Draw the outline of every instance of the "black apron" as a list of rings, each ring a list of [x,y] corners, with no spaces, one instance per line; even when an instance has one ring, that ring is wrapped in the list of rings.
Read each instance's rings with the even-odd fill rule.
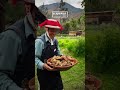
[[[60,75],[60,71],[52,71],[42,70],[38,69],[37,72],[38,78],[40,85],[40,90],[62,90],[63,88],[62,80]],[[44,60],[47,60],[49,58],[54,57],[52,56],[57,55],[57,46],[55,42],[54,45],[52,45],[48,42],[46,42],[46,46],[45,50],[44,48],[41,56],[41,60],[44,62],[47,62]]]

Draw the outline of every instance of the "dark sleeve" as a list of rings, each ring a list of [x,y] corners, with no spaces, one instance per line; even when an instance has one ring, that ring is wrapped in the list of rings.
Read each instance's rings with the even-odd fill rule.
[[[0,90],[22,90],[22,88],[18,87],[9,76],[13,74],[15,69],[17,60],[17,56],[22,52],[21,49],[22,51],[21,46],[21,41],[19,37],[14,31],[10,30],[6,31],[0,34]]]

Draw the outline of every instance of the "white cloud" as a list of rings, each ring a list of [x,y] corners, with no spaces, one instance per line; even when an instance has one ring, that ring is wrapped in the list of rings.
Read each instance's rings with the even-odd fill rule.
[[[42,5],[44,4],[42,3],[46,4],[50,4],[62,1],[60,0],[35,0],[36,7],[37,5],[38,7]],[[82,8],[81,3],[83,0],[63,0],[63,1],[68,3],[75,7],[80,8]]]

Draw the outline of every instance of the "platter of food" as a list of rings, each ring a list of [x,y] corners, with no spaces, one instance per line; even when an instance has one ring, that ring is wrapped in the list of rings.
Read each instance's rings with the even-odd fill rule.
[[[77,60],[76,59],[71,57],[72,56],[53,56],[53,57],[48,59],[47,62],[47,64],[54,68],[58,69],[59,70],[67,70],[71,68],[72,67],[77,64]]]

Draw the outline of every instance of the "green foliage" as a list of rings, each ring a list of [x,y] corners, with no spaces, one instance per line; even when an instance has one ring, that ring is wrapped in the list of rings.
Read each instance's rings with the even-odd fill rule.
[[[64,2],[62,1],[64,0],[61,0],[60,3],[59,7],[61,11],[69,11],[67,10],[69,9],[64,7],[66,3]]]
[[[80,24],[84,24],[85,22],[85,15],[83,15],[79,17],[78,22]]]
[[[85,15],[84,14],[80,16],[78,20],[77,19],[78,24],[77,28],[81,30],[85,31]]]
[[[108,71],[109,73],[109,70],[114,70],[114,64],[116,64],[120,63],[119,57],[120,55],[120,41],[119,43],[120,37],[119,38],[120,34],[120,30],[119,32],[120,27],[119,27],[115,25],[100,25],[102,26],[97,26],[93,28],[92,26],[86,26],[86,52],[85,50],[86,54],[86,62],[88,62],[93,63],[91,64],[96,66],[95,71],[101,72]]]
[[[83,6],[85,2],[85,11],[87,12],[100,11],[104,11],[113,10],[117,11],[118,10],[120,5],[120,1],[119,0],[115,0],[113,3],[113,0],[83,0],[82,4]],[[106,3],[110,2],[109,3],[109,4]]]
[[[45,29],[43,28],[38,27],[37,30],[37,36],[39,36],[43,34],[44,32],[45,34]]]
[[[63,33],[66,34],[64,33],[68,34],[71,29],[71,27],[70,22],[66,22],[63,26],[64,26],[64,30],[61,32]]]
[[[64,23],[63,24],[64,30],[61,32],[64,34],[66,34],[70,31],[83,30],[84,32],[85,28],[85,15],[84,14],[82,15],[77,19],[72,19]]]
[[[118,3],[116,9],[116,13],[119,14],[120,14],[120,3]]]
[[[69,55],[77,59],[78,60],[78,64],[77,64],[73,67],[70,69],[64,72],[61,72],[61,75],[64,87],[65,90],[84,90],[84,86],[85,74],[85,57],[81,54],[82,52],[78,54],[78,52],[74,53],[76,52],[74,51],[78,49],[78,51],[82,49],[80,48],[83,47],[85,47],[81,44],[83,40],[84,42],[85,40],[85,38],[83,37],[57,37],[58,39],[61,50],[64,55]],[[79,39],[80,40],[81,47],[76,47],[76,46],[80,46],[78,43],[79,43]]]
[[[83,37],[79,37],[77,38],[73,37],[75,38],[68,37],[70,38],[67,37],[65,38],[58,39],[59,41],[59,43],[60,47],[65,48],[70,52],[74,54],[75,56],[80,57],[80,56],[84,57],[85,55],[85,38]]]
[[[77,21],[74,19],[72,19],[71,22],[72,30],[76,30],[77,26]]]

